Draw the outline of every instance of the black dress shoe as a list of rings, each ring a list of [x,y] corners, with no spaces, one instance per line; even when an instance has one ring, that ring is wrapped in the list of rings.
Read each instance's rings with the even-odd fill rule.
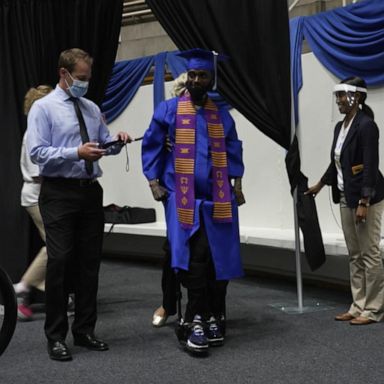
[[[109,349],[109,348],[108,344],[101,340],[97,339],[94,335],[90,334],[81,334],[79,335],[74,335],[74,345],[79,346],[81,346],[91,350],[98,351],[104,351]]]
[[[48,341],[48,348],[49,357],[53,360],[63,361],[67,361],[72,360],[72,357],[70,352],[65,342],[59,341]]]

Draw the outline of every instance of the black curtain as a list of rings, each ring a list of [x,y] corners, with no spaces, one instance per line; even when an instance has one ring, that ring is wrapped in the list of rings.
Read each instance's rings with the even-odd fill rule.
[[[197,47],[213,50],[226,54],[230,57],[229,61],[219,66],[218,81],[218,89],[228,102],[239,111],[262,132],[287,150],[286,166],[292,191],[299,185],[301,194],[297,205],[300,226],[305,237],[306,255],[311,268],[316,269],[325,262],[325,254],[313,196],[303,196],[306,184],[306,178],[300,171],[300,157],[296,138],[291,145],[291,96],[290,73],[290,42],[287,0],[145,0],[165,30],[180,50],[185,50]]]
[[[19,162],[21,139],[26,127],[26,120],[22,112],[23,99],[26,92],[30,87],[45,84],[55,85],[58,79],[57,64],[59,53],[66,49],[77,47],[89,52],[94,59],[93,73],[87,97],[100,104],[102,100],[116,56],[121,23],[123,0],[0,0],[0,114],[1,118],[0,133],[1,141],[0,166],[0,263],[14,279],[18,279],[26,267],[30,242],[29,237],[29,222],[26,214],[20,206],[20,194],[22,183]]]
[[[288,12],[286,0],[146,0],[163,27],[180,50],[184,50],[199,47],[217,51],[229,55],[231,61],[219,66],[219,78],[218,89],[228,102],[238,110],[263,133],[288,150],[290,143],[291,112],[290,95],[290,57]]]

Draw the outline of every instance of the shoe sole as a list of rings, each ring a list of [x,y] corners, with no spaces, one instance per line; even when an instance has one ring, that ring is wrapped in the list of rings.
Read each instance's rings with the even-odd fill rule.
[[[74,346],[77,346],[85,348],[92,351],[100,351],[100,352],[109,350],[109,347],[99,348],[94,348],[86,345],[82,345],[84,344],[74,342]]]
[[[348,318],[337,318],[335,317],[334,319],[335,321],[344,322],[350,321],[354,319],[354,317]]]
[[[33,320],[33,316],[31,315],[32,316],[27,316],[20,313],[18,313],[17,316],[18,321],[24,322],[28,322]]]
[[[208,340],[208,342],[209,346],[218,347],[218,346],[222,346],[224,343],[224,338],[220,339],[216,339]]]
[[[374,324],[377,322],[373,321],[368,322],[359,323],[353,322],[349,322],[350,325],[355,326],[361,326]]]
[[[208,347],[200,348],[194,348],[190,346],[189,347],[187,343],[185,346],[185,349],[189,352],[194,355],[207,355],[209,350],[209,348]]]
[[[190,346],[188,346],[187,341],[179,339],[179,343],[183,349],[193,355],[198,356],[203,356],[208,355],[209,349],[209,345],[208,347],[204,347],[204,349],[200,348],[194,348]]]
[[[185,346],[188,351],[199,354],[207,353],[209,348],[209,346],[208,344],[203,346],[198,346],[200,345],[193,344],[188,341],[187,341]]]

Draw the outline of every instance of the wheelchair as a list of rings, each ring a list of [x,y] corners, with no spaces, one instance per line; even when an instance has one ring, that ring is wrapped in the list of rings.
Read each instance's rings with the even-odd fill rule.
[[[17,301],[14,289],[11,281],[9,277],[5,271],[0,267],[0,356],[5,351],[9,344],[11,340],[15,330],[17,319]]]

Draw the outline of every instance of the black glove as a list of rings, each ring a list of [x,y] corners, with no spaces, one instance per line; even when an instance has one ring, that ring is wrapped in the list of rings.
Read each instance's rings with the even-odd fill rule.
[[[161,186],[157,180],[151,180],[149,183],[151,190],[153,196],[156,201],[161,201],[166,199],[168,195],[168,191],[162,186]]]
[[[239,206],[243,205],[246,202],[242,191],[242,180],[239,176],[238,178],[235,178],[234,185],[234,191],[237,204]]]

